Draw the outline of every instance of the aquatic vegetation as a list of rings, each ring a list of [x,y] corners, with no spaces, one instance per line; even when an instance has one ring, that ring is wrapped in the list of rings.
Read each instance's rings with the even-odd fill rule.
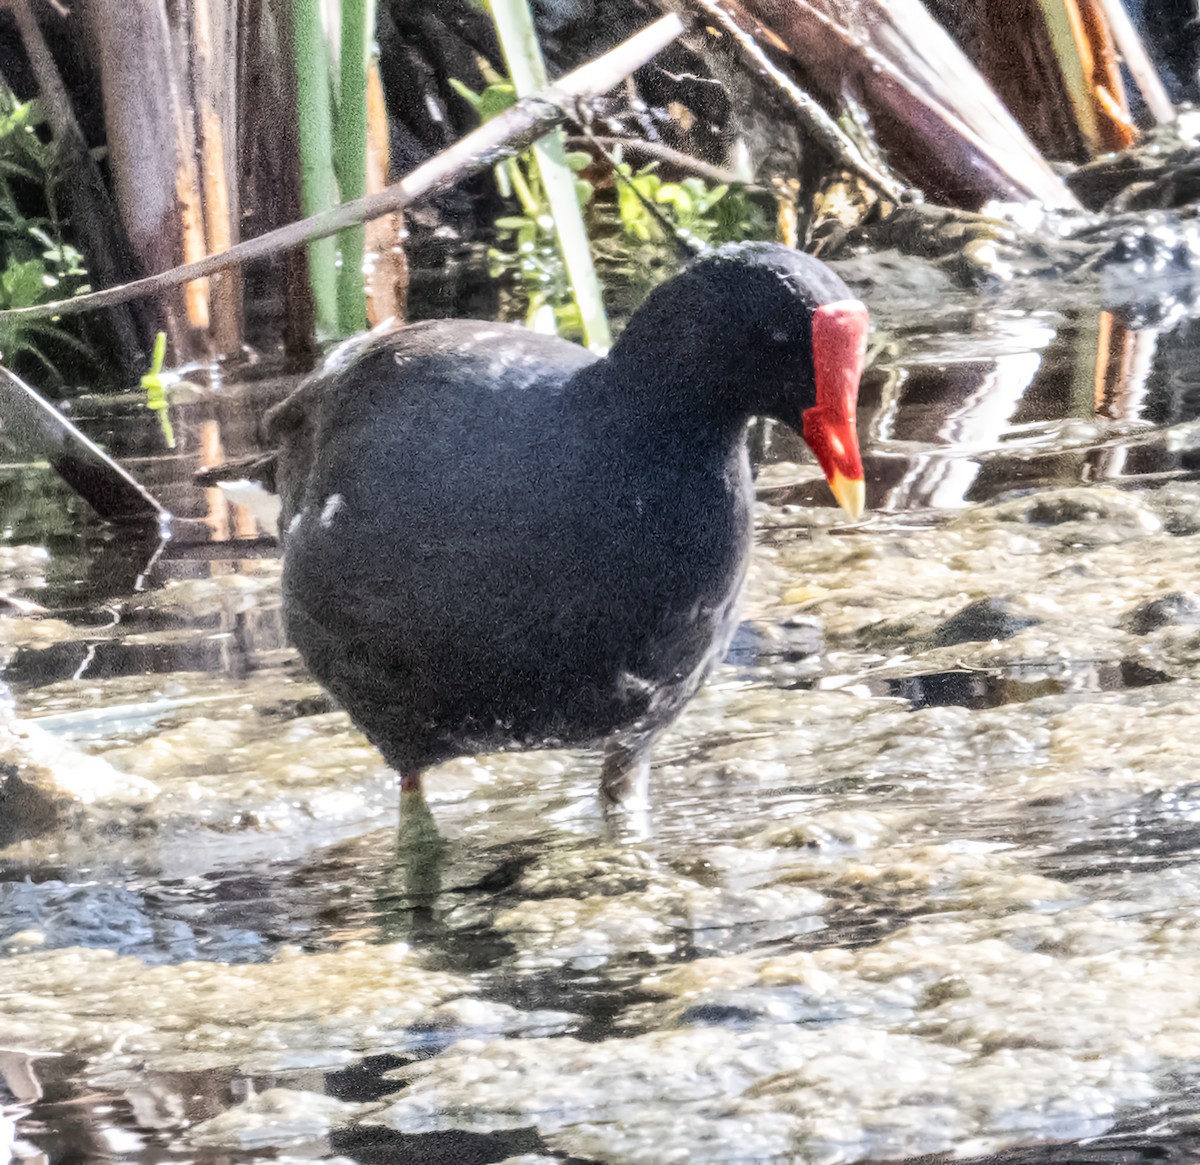
[[[634,303],[674,270],[677,245],[667,232],[708,244],[774,237],[770,217],[743,186],[709,183],[696,176],[676,182],[664,180],[655,162],[636,170],[618,158],[614,183],[598,181],[606,176],[589,151],[568,151],[564,158],[575,175],[576,198],[585,210],[597,266],[606,283],[631,282]],[[543,184],[527,152],[497,164],[494,173],[501,196],[515,204],[512,212],[495,220],[496,244],[488,251],[491,275],[509,282],[515,301],[513,313],[537,330],[577,338],[582,331],[578,310],[572,298],[566,268],[558,249],[555,222]],[[497,115],[516,101],[515,89],[507,80],[492,72],[487,87],[477,94],[457,80],[450,83],[472,105],[483,122]]]
[[[557,249],[555,223],[542,179],[530,152],[502,161],[493,168],[500,196],[515,203],[517,212],[496,219],[497,245],[489,251],[490,272],[494,278],[509,278],[522,290],[525,323],[539,331],[575,336],[582,333],[582,324],[571,291],[566,267]],[[514,85],[491,70],[484,71],[490,85],[478,94],[454,78],[449,83],[475,110],[481,121],[488,121],[515,103],[517,96]],[[577,175],[592,161],[587,153],[572,151],[565,155],[566,164],[576,176],[575,191],[580,207],[586,206],[594,194],[591,184]]]
[[[623,162],[618,168],[624,180],[617,182],[618,208],[622,229],[632,239],[647,243],[666,241],[663,221],[652,213],[647,203],[655,205],[670,226],[680,233],[712,245],[768,237],[772,228],[767,215],[750,197],[744,187],[725,184],[711,185],[695,175],[676,182],[665,182],[658,172],[658,163],[653,163],[636,171]]]
[[[81,253],[69,243],[57,212],[57,189],[63,177],[58,171],[54,148],[38,133],[42,118],[37,101],[21,102],[0,83],[0,310],[31,306],[88,290],[88,275]],[[63,361],[72,354],[94,360],[92,347],[79,337],[78,331],[55,321],[37,320],[24,321],[0,317],[0,359],[19,372],[60,385],[64,382]]]
[[[566,136],[560,126],[529,146],[531,169],[539,178],[548,212],[553,220],[558,254],[562,260],[584,345],[601,354],[611,346],[612,338],[601,286],[592,257],[589,233],[578,199],[578,187],[566,155]],[[529,0],[491,0],[488,8],[514,88],[519,96],[528,96],[543,89],[549,81]]]
[[[169,413],[169,403],[167,395],[167,378],[163,373],[166,351],[166,334],[160,331],[156,337],[150,370],[140,378],[141,387],[146,391],[146,407],[158,414],[162,432],[168,448],[174,449],[176,444],[174,432]]]

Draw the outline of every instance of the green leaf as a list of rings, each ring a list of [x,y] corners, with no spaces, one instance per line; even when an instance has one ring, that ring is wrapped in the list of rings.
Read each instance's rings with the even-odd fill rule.
[[[517,97],[515,88],[506,82],[488,86],[480,96],[480,106],[478,111],[482,121],[486,122],[509,108],[516,103]]]
[[[0,275],[0,294],[5,308],[16,308],[32,306],[42,301],[46,290],[45,271],[43,263],[38,259],[29,259],[22,262],[11,263]]]
[[[719,185],[706,190],[697,201],[697,208],[699,213],[706,213],[726,196],[729,190],[729,185]]]
[[[573,301],[557,305],[554,310],[556,329],[560,335],[571,336],[577,336],[582,333],[582,319],[577,304]]]
[[[28,234],[37,241],[41,242],[46,250],[44,253],[49,254],[57,251],[57,245],[47,232],[40,227],[35,227],[28,228]]]
[[[481,93],[476,93],[458,79],[450,78],[449,82],[454,91],[469,102],[482,121],[486,122],[512,106],[518,100],[515,89],[506,79],[489,84]]]
[[[660,186],[655,196],[657,202],[671,205],[681,214],[686,216],[693,212],[694,202],[692,196],[683,185],[671,183]]]
[[[641,172],[632,178],[631,185],[646,198],[654,200],[663,183],[657,174]]]
[[[481,112],[483,105],[482,95],[472,90],[465,84],[456,78],[449,78],[448,82],[450,86],[457,94],[468,102],[477,113]]]

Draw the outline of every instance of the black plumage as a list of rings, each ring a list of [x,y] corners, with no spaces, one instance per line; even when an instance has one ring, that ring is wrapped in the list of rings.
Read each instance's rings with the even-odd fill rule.
[[[512,748],[603,745],[608,751],[602,786],[616,800],[643,766],[651,741],[681,709],[728,646],[750,548],[752,492],[744,432],[751,415],[766,415],[800,428],[804,411],[815,403],[811,313],[820,304],[851,299],[845,284],[815,259],[771,244],[745,244],[719,249],[649,295],[607,358],[598,359],[576,345],[508,325],[471,321],[432,321],[376,332],[346,347],[269,417],[269,434],[280,449],[275,478],[283,501],[284,599],[287,630],[309,667],[404,777],[456,755]]]

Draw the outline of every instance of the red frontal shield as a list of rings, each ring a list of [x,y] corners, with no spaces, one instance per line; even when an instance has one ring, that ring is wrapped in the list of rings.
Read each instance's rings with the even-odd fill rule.
[[[822,468],[835,498],[851,517],[857,518],[864,508],[865,489],[856,429],[856,412],[859,384],[865,360],[869,318],[865,305],[856,300],[844,300],[818,307],[813,313],[811,338],[816,391],[815,405],[803,413],[803,435]]]

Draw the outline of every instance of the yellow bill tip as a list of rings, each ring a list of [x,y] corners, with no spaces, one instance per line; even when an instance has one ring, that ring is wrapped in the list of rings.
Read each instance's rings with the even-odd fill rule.
[[[865,481],[861,478],[848,478],[836,471],[828,477],[829,488],[838,504],[852,520],[856,520],[862,516],[865,508]]]

